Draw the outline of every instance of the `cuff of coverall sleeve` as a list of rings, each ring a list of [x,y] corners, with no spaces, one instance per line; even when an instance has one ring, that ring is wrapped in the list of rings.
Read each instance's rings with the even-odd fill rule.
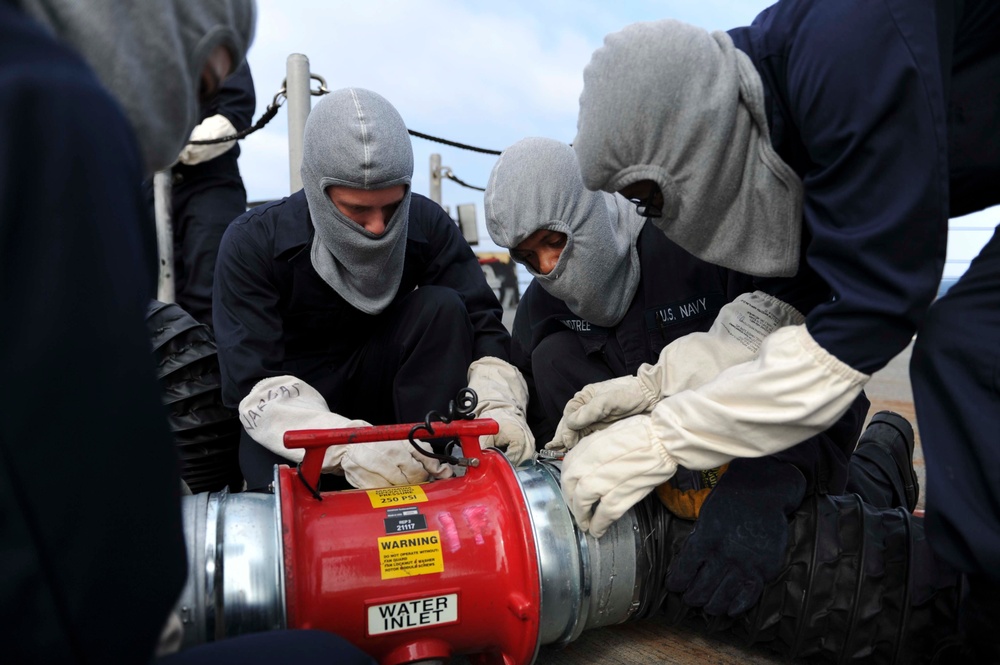
[[[871,377],[854,369],[827,351],[813,337],[805,324],[796,326],[794,341],[798,343],[804,351],[820,365],[838,377],[848,382],[853,386],[865,384]]]
[[[650,385],[651,381],[644,380],[641,376],[635,377],[639,384],[640,390],[648,405],[645,410],[648,411],[649,407],[656,404],[662,397],[658,386],[655,387]],[[669,371],[669,369],[664,367],[659,370],[664,372]]]
[[[761,292],[768,297],[772,304],[786,314],[791,322],[789,325],[802,325],[805,321],[805,316],[796,308],[792,305],[772,295]]]
[[[657,429],[651,418],[646,423],[647,434],[651,442],[652,447],[656,450],[665,467],[669,472],[672,477],[675,473],[680,465],[670,452],[665,444],[665,441],[658,436]]]

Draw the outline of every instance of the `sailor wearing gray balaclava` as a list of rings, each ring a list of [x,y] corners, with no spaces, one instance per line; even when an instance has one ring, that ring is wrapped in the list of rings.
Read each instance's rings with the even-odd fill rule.
[[[301,175],[313,225],[316,231],[311,250],[312,264],[321,277],[349,303],[368,314],[378,314],[386,308],[396,295],[403,268],[409,215],[410,183],[413,170],[412,147],[405,124],[395,108],[379,94],[364,89],[352,88],[332,92],[321,100],[311,112],[305,128]],[[328,191],[332,187],[343,187],[368,191],[398,188],[401,195],[390,218],[375,233],[344,214],[333,201]]]
[[[1000,72],[1000,3],[988,2],[778,0],[747,25],[713,33],[672,20],[638,24],[608,36],[585,70],[575,145],[586,185],[634,197],[666,234],[703,259],[762,275],[790,275],[800,247],[799,270],[792,278],[757,283],[779,297],[815,280],[828,289],[820,302],[804,309],[805,325],[785,327],[766,338],[755,361],[730,368],[705,386],[661,399],[648,418],[610,426],[567,455],[562,477],[566,498],[582,528],[600,531],[671,471],[673,463],[696,452],[712,466],[729,457],[758,456],[786,448],[831,425],[870,377],[913,343],[911,370],[918,421],[928,457],[928,540],[942,557],[968,576],[964,657],[1000,663],[995,628],[1000,618],[1000,511],[981,508],[1000,505],[1000,482],[985,469],[1000,469],[1000,394],[995,379],[1000,356],[1000,286],[1000,234],[993,235],[947,295],[939,291],[948,248],[948,220],[1000,204],[1000,130],[997,88]],[[615,396],[594,397],[597,413],[610,409]],[[567,426],[586,427],[586,418],[567,417]]]
[[[959,469],[996,468],[995,419],[981,419],[980,413],[999,413],[997,396],[972,371],[997,358],[995,321],[987,322],[980,313],[998,310],[996,270],[968,271],[956,297],[935,299],[943,263],[948,216],[998,202],[995,180],[997,127],[981,93],[997,81],[997,43],[987,25],[1000,26],[1000,11],[994,3],[978,3],[959,19],[962,7],[922,1],[907,3],[835,3],[807,0],[776,3],[747,27],[712,33],[671,20],[640,24],[608,36],[586,69],[575,147],[586,186],[633,196],[666,234],[702,258],[764,276],[795,275],[757,281],[771,294],[784,296],[813,281],[826,293],[804,311],[805,324],[784,326],[764,338],[754,359],[729,367],[696,389],[652,395],[650,413],[616,422],[582,439],[566,457],[562,478],[566,500],[582,528],[599,533],[681,465],[691,468],[712,467],[733,458],[756,457],[791,448],[831,426],[853,403],[870,376],[917,339],[913,366],[925,413],[949,451],[938,451]],[[954,496],[938,534],[957,566],[995,578],[1000,539],[974,556],[983,532],[998,532],[997,522],[972,507],[997,498],[996,483],[970,471],[968,490]],[[585,433],[624,410],[621,388],[597,385],[563,416],[565,429]],[[971,396],[961,409],[935,409],[958,393]],[[959,122],[947,109],[980,109]]]
[[[583,185],[575,155],[568,145],[546,138],[527,138],[516,143],[503,152],[492,171],[485,195],[487,229],[495,243],[513,250],[510,255],[525,267],[546,291],[564,302],[578,317],[600,326],[609,327],[617,324],[628,309],[640,278],[640,267],[636,247],[636,239],[645,221],[628,201],[616,195],[588,191]],[[542,273],[515,248],[530,236],[545,229],[565,234],[565,245],[555,269]]]
[[[575,148],[585,186],[637,197],[637,207],[670,238],[699,258],[758,276],[794,276],[798,268],[802,211],[802,181],[771,147],[761,79],[749,57],[735,48],[729,35],[667,20],[633,25],[607,37],[586,69]],[[669,479],[680,465],[690,469],[712,468],[738,457],[757,457],[779,451],[830,428],[855,401],[867,377],[826,352],[806,331],[801,315],[762,318],[753,311],[739,312],[728,333],[766,322],[747,344],[747,354],[733,354],[680,391],[659,379],[674,371],[677,363],[666,353],[639,374],[589,386],[568,403],[553,444],[571,449],[561,477],[568,504],[582,527],[598,534],[650,490]],[[792,281],[770,280],[770,293],[798,295],[797,289],[816,291],[809,306],[830,297],[822,281]],[[710,354],[733,340],[732,333],[706,339],[704,350]],[[756,407],[750,394],[783,408],[780,419]],[[777,312],[791,307],[767,294],[757,292]],[[767,436],[754,429],[766,419]]]
[[[230,57],[230,68],[220,73],[222,79],[242,63],[253,40],[256,10],[253,2],[246,0],[173,0],[169,2],[118,2],[114,0],[83,2],[76,0],[17,0],[24,10],[81,53],[123,107],[139,141],[145,166],[149,173],[165,168],[175,162],[200,117],[198,96],[206,63],[218,47],[225,47]]]
[[[423,421],[429,411],[445,409],[461,387],[469,386],[479,394],[476,414],[497,420],[501,432],[480,439],[483,445],[501,448],[516,463],[535,454],[534,442],[524,417],[528,390],[516,369],[509,364],[509,336],[502,323],[500,306],[473,252],[450,217],[436,203],[410,190],[413,158],[408,131],[398,112],[383,96],[357,87],[330,92],[312,111],[307,122],[302,168],[303,190],[279,202],[249,212],[232,223],[222,240],[217,266],[213,315],[223,377],[223,400],[240,410],[244,430],[241,442],[241,466],[251,488],[268,484],[273,464],[301,458],[301,452],[284,448],[283,431],[293,429]],[[325,458],[324,472],[344,475],[351,485],[364,488],[413,483],[452,475],[450,466],[418,452],[405,440],[381,444],[332,447]]]
[[[663,199],[654,223],[674,241],[703,260],[758,276],[791,276],[798,270],[803,185],[797,176],[772,149],[761,82],[753,64],[724,32],[711,33],[676,21],[666,20],[654,23],[637,23],[607,37],[584,72],[585,85],[574,147],[579,157],[584,181],[589,189],[616,192],[642,180],[657,183]],[[656,81],[643,81],[638,91],[629,73],[656,71]]]

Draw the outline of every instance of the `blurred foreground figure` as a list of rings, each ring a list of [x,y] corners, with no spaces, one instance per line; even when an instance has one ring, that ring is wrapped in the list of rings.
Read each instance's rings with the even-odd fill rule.
[[[159,641],[186,575],[177,456],[161,404],[144,317],[154,287],[155,247],[139,189],[143,177],[172,163],[197,120],[198,98],[209,99],[222,79],[242,62],[253,35],[254,7],[251,0],[135,2],[28,1],[0,3],[0,307],[0,396],[5,421],[0,436],[0,622],[5,663],[149,663],[159,645],[170,651],[170,631]],[[343,642],[332,636],[320,635],[324,650]]]

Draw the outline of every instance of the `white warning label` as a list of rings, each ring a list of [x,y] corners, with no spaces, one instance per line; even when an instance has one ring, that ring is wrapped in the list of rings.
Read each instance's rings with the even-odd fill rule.
[[[368,606],[368,635],[375,635],[421,627],[454,622],[458,621],[458,594],[450,594],[391,603]]]

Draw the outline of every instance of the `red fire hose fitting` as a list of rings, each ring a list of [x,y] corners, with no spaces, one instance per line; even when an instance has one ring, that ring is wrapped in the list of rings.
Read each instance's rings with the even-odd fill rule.
[[[271,493],[209,493],[184,498],[185,527],[192,572],[178,606],[185,624],[185,646],[243,633],[284,628],[313,628],[337,633],[376,658],[383,665],[444,661],[461,654],[482,665],[529,665],[542,645],[565,645],[587,629],[623,622],[635,613],[641,591],[637,571],[639,529],[631,512],[598,541],[578,530],[561,495],[558,463],[528,461],[515,469],[500,451],[480,449],[479,436],[498,432],[495,420],[434,423],[434,438],[459,438],[466,471],[462,476],[417,485],[317,493],[322,460],[329,445],[406,439],[414,425],[288,432],[285,439],[287,447],[306,450],[300,469],[277,465]]]
[[[499,452],[479,450],[478,436],[499,431],[495,420],[476,420],[434,425],[435,436],[460,438],[464,457],[481,460],[461,478],[410,486],[326,493],[318,501],[290,468],[280,466],[277,476],[282,518],[287,620],[289,627],[326,629],[344,636],[386,665],[450,658],[454,654],[486,650],[486,662],[510,664],[531,662],[537,647],[540,603],[538,563],[528,515],[523,503],[509,500],[521,494],[509,462]],[[318,486],[319,468],[328,445],[406,439],[409,425],[287,433],[286,446],[307,450],[302,468],[311,487]]]

